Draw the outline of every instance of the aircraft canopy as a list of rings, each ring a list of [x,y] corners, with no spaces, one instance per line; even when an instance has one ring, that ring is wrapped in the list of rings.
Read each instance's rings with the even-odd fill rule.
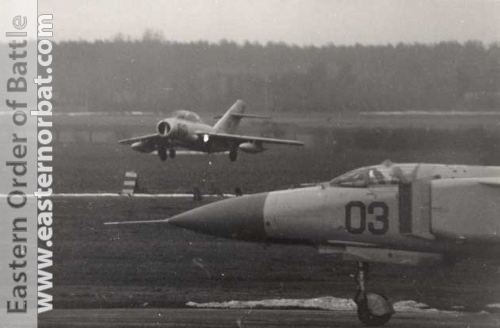
[[[173,111],[172,117],[175,118],[180,119],[191,122],[200,123],[202,122],[201,118],[195,113],[187,110],[178,110],[174,112]]]
[[[393,185],[402,182],[409,182],[414,180],[417,166],[414,164],[407,164],[397,165],[393,164],[387,165],[381,164],[383,165],[372,166],[360,168],[350,171],[330,181],[330,186],[351,187],[359,187],[359,188],[377,185]]]

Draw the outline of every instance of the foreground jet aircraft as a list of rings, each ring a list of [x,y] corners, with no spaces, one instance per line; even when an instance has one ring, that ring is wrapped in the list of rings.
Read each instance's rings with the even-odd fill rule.
[[[296,243],[316,246],[322,253],[342,255],[344,260],[358,261],[356,277],[357,291],[354,299],[358,307],[358,317],[364,324],[378,326],[385,324],[394,312],[392,305],[384,296],[367,292],[365,288],[365,277],[369,262],[388,263],[418,266],[429,265],[449,264],[463,257],[480,257],[497,259],[500,252],[500,167],[468,166],[432,164],[395,164],[386,162],[381,165],[366,167],[351,171],[328,182],[308,187],[256,194],[224,200],[199,207],[165,220],[152,221],[166,223],[203,233],[226,238],[267,243]]]
[[[265,150],[262,144],[266,143],[292,145],[304,145],[299,141],[247,136],[234,134],[242,118],[262,118],[256,115],[244,114],[246,106],[243,101],[238,100],[220,119],[213,127],[203,123],[198,115],[190,111],[182,110],[174,112],[172,117],[164,119],[158,122],[156,126],[157,133],[144,136],[127,139],[118,141],[122,144],[131,145],[131,148],[139,152],[150,153],[157,151],[161,160],[165,161],[169,154],[172,159],[176,154],[176,148],[181,147],[190,150],[207,153],[229,152],[229,157],[231,161],[235,161],[237,157],[237,153],[238,149],[250,153],[259,153]]]

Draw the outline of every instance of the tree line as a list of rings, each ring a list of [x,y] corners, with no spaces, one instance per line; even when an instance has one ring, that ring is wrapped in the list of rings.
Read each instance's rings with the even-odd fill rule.
[[[353,111],[398,110],[496,110],[500,104],[500,44],[485,45],[477,41],[428,44],[364,45],[341,46],[332,44],[320,47],[310,46],[302,47],[280,43],[249,43],[239,44],[225,40],[215,44],[202,41],[188,43],[170,42],[155,33],[147,32],[141,40],[127,40],[120,36],[108,41],[65,41],[54,44],[53,55],[55,102],[62,111],[75,109],[93,111],[143,111],[166,112],[181,108],[202,112],[206,111],[215,112],[224,110],[237,99],[244,99],[254,111],[347,113]]]

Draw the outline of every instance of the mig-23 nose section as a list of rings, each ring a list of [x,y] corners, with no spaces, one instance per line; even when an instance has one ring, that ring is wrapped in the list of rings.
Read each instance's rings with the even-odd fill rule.
[[[168,223],[172,225],[194,231],[219,237],[242,240],[253,241],[260,241],[266,238],[263,215],[265,201],[267,197],[267,193],[262,193],[251,195],[229,199],[208,204],[180,214],[169,219]]]

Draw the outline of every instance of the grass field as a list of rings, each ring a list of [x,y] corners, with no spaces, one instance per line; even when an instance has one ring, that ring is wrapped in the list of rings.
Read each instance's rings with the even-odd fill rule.
[[[353,297],[355,283],[350,275],[354,272],[354,264],[340,261],[328,255],[319,255],[315,249],[302,246],[269,246],[218,239],[162,225],[128,226],[104,226],[103,222],[114,221],[162,219],[200,205],[188,199],[98,198],[55,199],[54,244],[54,307],[59,308],[142,307],[183,307],[188,301],[201,302],[279,298],[311,298],[323,296]],[[54,192],[59,193],[121,192],[125,171],[138,172],[140,189],[148,193],[190,192],[197,186],[204,193],[233,193],[237,186],[247,193],[275,190],[312,182],[327,181],[351,169],[384,161],[474,164],[498,164],[497,117],[472,117],[458,119],[424,118],[419,119],[368,117],[357,120],[350,118],[293,117],[283,122],[313,135],[314,145],[302,148],[274,147],[259,155],[240,154],[235,164],[230,162],[227,155],[181,156],[163,163],[155,156],[137,153],[128,147],[117,144],[115,138],[151,132],[161,115],[134,116],[89,115],[85,116],[55,116],[56,131],[69,131],[74,142],[55,142],[54,147]],[[500,275],[496,264],[469,260],[459,264],[450,275],[435,269],[410,269],[398,266],[374,265],[369,284],[370,290],[385,294],[393,301],[412,299],[440,309],[484,310],[487,304],[498,303],[500,299]],[[326,131],[341,129],[345,132],[317,140],[316,130],[310,130],[317,122]],[[101,142],[88,143],[88,131],[110,132]],[[257,127],[250,124],[242,128],[252,132]]]
[[[85,198],[56,200],[58,218],[55,222],[54,255],[54,305],[59,308],[118,307],[180,307],[189,301],[200,302],[278,298],[312,298],[321,296],[352,297],[355,285],[350,275],[354,269],[354,264],[340,261],[328,255],[320,255],[312,248],[301,246],[271,246],[218,239],[159,224],[127,226],[103,226],[106,221],[161,219],[183,211],[194,206],[191,200],[169,200],[122,198],[106,199]],[[458,265],[449,277],[441,271],[430,269],[410,269],[398,266],[373,265],[369,288],[387,295],[394,301],[412,299],[440,309],[452,309],[457,306],[469,311],[479,311],[489,304],[496,303],[500,296],[500,279],[496,266],[483,262],[467,261]]]
[[[103,226],[106,221],[161,219],[191,208],[194,203],[190,200],[167,200],[120,198],[103,199],[83,198],[77,199],[55,200],[58,218],[55,222],[54,255],[54,303],[57,308],[148,307],[182,307],[189,301],[201,302],[237,300],[254,300],[274,298],[313,298],[321,296],[352,297],[355,285],[351,276],[355,264],[340,261],[328,255],[318,255],[315,249],[303,246],[267,245],[231,241],[205,236],[159,224],[128,226]],[[480,311],[488,304],[497,303],[500,296],[500,278],[496,266],[483,262],[467,261],[458,265],[449,277],[439,270],[383,265],[373,265],[369,282],[369,289],[388,295],[392,301],[411,299],[437,308],[450,310],[457,306],[469,311]]]
[[[340,262],[328,255],[320,255],[312,248],[297,246],[273,246],[227,241],[164,226],[103,226],[106,221],[162,219],[201,204],[188,200],[138,199],[126,197],[122,198],[55,199],[54,246],[54,305],[59,308],[184,306],[187,301],[199,302],[277,298],[311,298],[322,296],[352,297],[355,285],[350,275],[354,269],[354,264]],[[175,192],[190,192],[196,185],[205,193],[220,191],[231,193],[237,185],[246,193],[286,188],[302,183],[325,181],[356,167],[379,163],[388,158],[397,162],[425,162],[481,164],[482,150],[457,151],[438,149],[430,150],[376,150],[340,147],[275,148],[258,155],[241,154],[237,162],[231,163],[226,156],[185,156],[163,163],[155,156],[134,153],[130,148],[115,144],[68,143],[55,145],[54,164],[54,192],[120,192],[125,171],[138,171],[140,187],[152,193]],[[459,306],[466,310],[478,311],[500,299],[500,277],[497,266],[483,262],[467,261],[458,265],[449,277],[441,272],[382,265],[373,266],[369,289],[387,294],[392,301],[412,299],[443,310]]]
[[[425,150],[415,150],[411,149],[395,151],[362,149],[353,149],[335,146],[298,148],[288,147],[277,147],[257,155],[240,153],[237,162],[231,163],[226,155],[211,155],[179,156],[173,160],[162,162],[155,156],[135,152],[128,147],[116,144],[67,144],[55,145],[54,150],[54,190],[59,193],[68,192],[117,192],[121,190],[125,171],[134,171],[138,173],[140,186],[151,193],[172,192],[191,192],[196,185],[205,193],[211,193],[219,190],[225,193],[233,193],[235,187],[240,187],[244,193],[281,189],[304,183],[327,181],[347,171],[361,166],[378,164],[387,159],[397,162],[421,162],[471,164],[484,164],[484,152],[480,149],[469,151],[455,151],[443,149]]]
[[[459,128],[486,128],[497,129],[500,121],[500,112],[491,112],[487,113],[481,112],[475,113],[471,112],[470,115],[462,115],[444,114],[440,116],[435,115],[415,114],[407,113],[403,115],[377,115],[377,112],[369,113],[323,113],[319,112],[303,114],[299,113],[275,113],[257,112],[249,108],[248,113],[256,114],[271,117],[270,121],[283,124],[289,124],[301,127],[315,128],[322,127],[347,128],[353,127],[358,128],[437,128],[449,130],[455,130]],[[56,127],[71,127],[79,129],[88,128],[98,129],[113,126],[129,128],[134,128],[140,131],[154,128],[157,121],[171,115],[172,111],[157,113],[146,112],[133,114],[129,113],[95,112],[81,112],[69,114],[63,110],[55,112],[54,121]],[[223,114],[227,109],[222,109],[221,111],[212,113],[202,113],[202,120],[210,124],[216,123],[214,117]],[[250,120],[242,122],[243,126],[263,124],[259,121]]]

